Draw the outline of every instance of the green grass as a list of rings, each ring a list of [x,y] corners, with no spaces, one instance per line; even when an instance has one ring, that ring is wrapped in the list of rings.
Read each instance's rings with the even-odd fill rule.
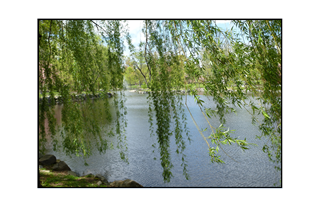
[[[47,169],[43,168],[41,169],[40,170],[40,177],[41,185],[44,187],[109,187],[105,184],[101,184],[100,186],[97,184],[99,180],[100,179],[93,176],[94,175],[89,175],[81,177],[74,176],[72,175],[68,175],[66,171],[60,172],[54,172],[50,170],[45,170]]]

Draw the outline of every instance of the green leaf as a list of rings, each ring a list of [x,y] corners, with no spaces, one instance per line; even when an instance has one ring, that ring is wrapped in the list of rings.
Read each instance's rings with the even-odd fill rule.
[[[269,118],[270,118],[265,111],[262,111],[262,112],[264,116],[264,117]]]

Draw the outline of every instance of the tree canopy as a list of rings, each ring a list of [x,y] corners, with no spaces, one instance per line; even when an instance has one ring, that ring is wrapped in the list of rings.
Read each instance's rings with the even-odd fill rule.
[[[110,146],[104,137],[110,133],[118,137],[118,146],[121,150],[120,155],[127,162],[125,128],[127,124],[125,116],[126,108],[124,103],[123,84],[124,78],[129,84],[137,80],[142,81],[151,91],[148,96],[149,110],[150,136],[156,136],[158,143],[153,145],[159,147],[164,180],[169,182],[172,177],[170,155],[170,139],[174,137],[177,148],[177,153],[181,154],[181,160],[184,174],[188,180],[186,157],[183,152],[186,146],[185,141],[190,140],[185,115],[189,113],[200,134],[208,146],[208,151],[212,162],[225,163],[220,158],[221,149],[224,154],[223,145],[235,144],[244,150],[249,149],[250,142],[231,137],[231,131],[224,129],[226,113],[235,113],[235,106],[243,108],[252,115],[252,123],[258,125],[262,134],[257,137],[269,140],[263,148],[278,170],[281,159],[281,45],[281,20],[233,20],[232,30],[221,30],[213,20],[145,20],[142,30],[145,38],[137,49],[133,44],[125,21],[115,20],[100,21],[92,20],[39,20],[39,90],[44,98],[48,93],[52,101],[56,91],[63,98],[62,127],[61,133],[63,150],[68,154],[77,154],[85,157],[90,155],[91,149],[95,146],[101,153]],[[119,91],[119,97],[114,99],[117,110],[114,120],[111,115],[106,95],[97,112],[87,113],[84,108],[96,107],[88,100],[82,104],[72,101],[72,95],[84,92],[95,94],[102,91],[105,93],[112,90]],[[45,121],[47,117],[54,146],[60,146],[55,138],[56,131],[54,115],[47,99],[43,98],[39,103],[39,125],[41,150],[45,150],[44,145],[46,141]],[[207,138],[194,119],[187,105],[187,93],[181,96],[180,89],[190,92],[210,127],[211,133]],[[210,96],[217,104],[216,108],[204,107],[204,102],[198,94],[196,87],[199,82],[203,85],[206,95]],[[110,129],[97,124],[101,122],[107,123],[116,122],[116,129]],[[131,54],[126,60],[123,55],[126,40]],[[212,115],[219,117],[219,123],[210,123],[209,119]],[[256,117],[260,114],[264,115],[262,121]],[[258,103],[251,101],[250,97],[256,98]],[[169,125],[175,125],[173,130]]]

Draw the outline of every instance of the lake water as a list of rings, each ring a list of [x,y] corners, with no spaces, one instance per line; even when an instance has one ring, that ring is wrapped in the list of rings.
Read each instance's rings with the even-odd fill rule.
[[[232,137],[247,138],[248,142],[257,144],[259,146],[250,146],[250,150],[243,152],[238,146],[223,146],[224,150],[233,158],[239,162],[235,162],[220,150],[219,154],[226,164],[221,164],[211,163],[206,142],[202,138],[196,128],[187,110],[186,111],[188,126],[192,140],[191,145],[186,139],[186,146],[185,153],[188,166],[187,168],[190,179],[186,181],[181,164],[181,155],[177,155],[175,152],[177,148],[173,136],[171,144],[171,161],[174,167],[172,169],[173,177],[169,183],[164,183],[162,175],[163,170],[160,163],[159,154],[157,148],[153,154],[152,144],[157,143],[156,137],[150,137],[148,118],[148,106],[146,94],[131,93],[126,91],[126,101],[128,125],[127,130],[128,158],[129,164],[123,162],[120,158],[118,149],[110,149],[104,154],[95,153],[86,160],[89,166],[85,166],[83,159],[75,156],[71,158],[62,152],[56,152],[51,149],[46,153],[54,154],[59,159],[64,161],[70,166],[71,170],[76,172],[81,175],[91,174],[101,174],[107,178],[109,182],[117,180],[130,179],[134,180],[145,187],[274,187],[274,183],[278,183],[281,178],[281,172],[275,170],[273,165],[268,159],[267,154],[263,153],[262,148],[267,141],[263,139],[259,140],[254,137],[259,134],[258,127],[251,124],[251,115],[244,109],[237,108],[237,115],[233,114],[227,114],[225,127],[236,130]],[[194,102],[192,97],[188,95],[188,106],[198,124],[202,129],[209,127],[200,110]],[[60,119],[62,106],[56,106],[56,118]],[[214,118],[210,120],[214,127],[219,127],[218,119]],[[200,96],[210,105],[214,107],[214,103],[208,100],[205,96]],[[209,129],[204,135],[209,135]]]

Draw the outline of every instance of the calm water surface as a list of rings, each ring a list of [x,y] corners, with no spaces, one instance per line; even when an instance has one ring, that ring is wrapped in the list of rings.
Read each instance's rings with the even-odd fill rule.
[[[259,146],[250,146],[250,150],[243,152],[239,147],[233,146],[223,146],[224,150],[238,162],[235,162],[220,150],[219,153],[226,164],[221,164],[211,163],[206,142],[202,138],[196,128],[187,110],[188,126],[192,140],[191,145],[186,138],[186,147],[185,151],[190,179],[186,180],[183,174],[183,169],[181,166],[181,155],[177,155],[175,152],[177,148],[173,136],[171,144],[171,156],[173,167],[172,172],[174,176],[169,183],[164,183],[162,175],[163,170],[160,164],[159,153],[157,149],[153,152],[152,144],[157,143],[156,137],[150,137],[148,118],[148,112],[147,95],[135,93],[126,92],[126,97],[127,117],[128,121],[127,132],[128,153],[129,165],[121,160],[117,149],[109,150],[104,154],[101,155],[97,152],[87,159],[89,166],[85,166],[83,159],[75,156],[71,158],[62,152],[56,152],[49,148],[49,153],[53,154],[59,159],[64,161],[70,166],[71,170],[83,175],[90,174],[102,174],[111,182],[115,180],[131,179],[136,181],[146,187],[272,187],[281,179],[281,173],[275,170],[273,165],[269,160],[266,154],[262,152],[262,148],[266,141],[255,139],[255,136],[259,134],[258,127],[251,125],[251,116],[243,109],[237,108],[237,115],[231,114],[226,116],[226,121],[225,127],[236,130],[232,137],[247,138],[248,142],[257,144]],[[199,109],[194,103],[193,98],[188,96],[188,106],[199,126],[203,129],[209,127]],[[62,106],[56,106],[56,116],[59,122]],[[220,122],[214,117],[211,121],[214,127],[218,127]],[[215,107],[215,104],[209,101],[208,105]],[[206,101],[208,101],[207,97],[201,96]],[[209,135],[209,130],[207,130],[205,136]]]

